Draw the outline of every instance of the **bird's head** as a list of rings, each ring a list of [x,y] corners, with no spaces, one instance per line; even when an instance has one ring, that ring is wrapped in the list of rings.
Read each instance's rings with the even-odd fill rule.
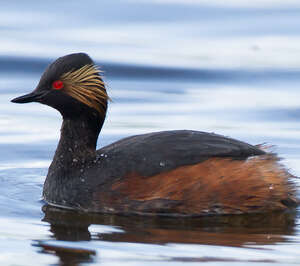
[[[107,106],[108,96],[102,79],[100,73],[101,72],[88,55],[84,53],[77,53],[61,57],[48,66],[42,76],[38,85],[34,91],[28,94],[13,99],[12,102],[17,103],[40,102],[56,109],[65,117],[72,117],[80,115],[83,111],[88,110],[97,115],[105,117]]]

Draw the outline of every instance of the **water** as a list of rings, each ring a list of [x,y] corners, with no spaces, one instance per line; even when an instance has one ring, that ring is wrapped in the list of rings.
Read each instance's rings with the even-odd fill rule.
[[[253,1],[246,3],[232,0],[222,4],[218,1],[142,0],[97,1],[89,0],[84,2],[56,1],[46,4],[40,1],[12,1],[2,3],[0,13],[0,184],[0,265],[80,265],[185,265],[205,263],[212,265],[251,265],[298,264],[300,259],[299,245],[300,241],[299,209],[294,212],[257,215],[183,219],[132,217],[109,215],[85,215],[45,207],[40,199],[44,179],[58,141],[61,118],[56,111],[38,104],[16,105],[10,103],[10,99],[32,90],[47,64],[57,57],[73,52],[84,51],[90,54],[104,71],[109,93],[113,101],[110,105],[107,119],[98,143],[99,147],[129,135],[168,129],[192,129],[220,133],[255,144],[265,142],[275,146],[271,149],[280,154],[285,165],[296,175],[300,176],[300,93],[298,88],[300,83],[300,45],[299,30],[300,22],[298,1]]]

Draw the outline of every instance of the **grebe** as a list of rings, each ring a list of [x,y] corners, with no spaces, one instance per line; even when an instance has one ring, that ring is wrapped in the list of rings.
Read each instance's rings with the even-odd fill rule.
[[[130,214],[182,216],[199,216],[204,215],[254,213],[288,209],[297,205],[292,176],[279,162],[277,157],[255,146],[217,134],[187,130],[163,131],[128,137],[100,149],[96,150],[97,139],[104,122],[109,98],[99,70],[90,57],[83,52],[60,57],[45,70],[36,89],[30,93],[12,100],[15,103],[38,102],[52,107],[59,111],[63,118],[60,140],[44,184],[43,197],[47,203],[54,206],[91,212]]]

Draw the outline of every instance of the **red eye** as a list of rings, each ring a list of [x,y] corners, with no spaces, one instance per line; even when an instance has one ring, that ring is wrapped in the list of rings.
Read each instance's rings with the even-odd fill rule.
[[[57,81],[54,81],[52,85],[53,89],[59,90],[63,88],[64,86],[63,82],[59,80],[55,80]]]

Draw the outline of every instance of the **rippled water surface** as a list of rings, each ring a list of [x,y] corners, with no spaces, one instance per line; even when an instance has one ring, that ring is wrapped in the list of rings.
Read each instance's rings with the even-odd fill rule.
[[[273,150],[283,158],[283,163],[296,175],[300,176],[300,36],[300,4],[296,1],[252,1],[248,3],[232,0],[222,4],[218,1],[143,0],[95,1],[53,1],[47,4],[41,1],[13,1],[2,3],[0,13],[0,230],[0,265],[7,265],[183,265],[199,263],[214,265],[248,265],[300,264],[300,220],[299,211],[261,215],[234,216],[187,219],[154,218],[80,214],[47,207],[41,200],[41,193],[44,180],[58,141],[61,118],[56,111],[38,104],[17,105],[10,103],[10,99],[32,90],[36,85],[41,74],[49,62],[59,56],[74,52],[83,51],[89,53],[104,70],[109,94],[113,100],[110,104],[107,119],[98,142],[99,147],[129,135],[169,129],[190,129],[214,132],[240,139],[253,144],[264,143],[274,145]]]

